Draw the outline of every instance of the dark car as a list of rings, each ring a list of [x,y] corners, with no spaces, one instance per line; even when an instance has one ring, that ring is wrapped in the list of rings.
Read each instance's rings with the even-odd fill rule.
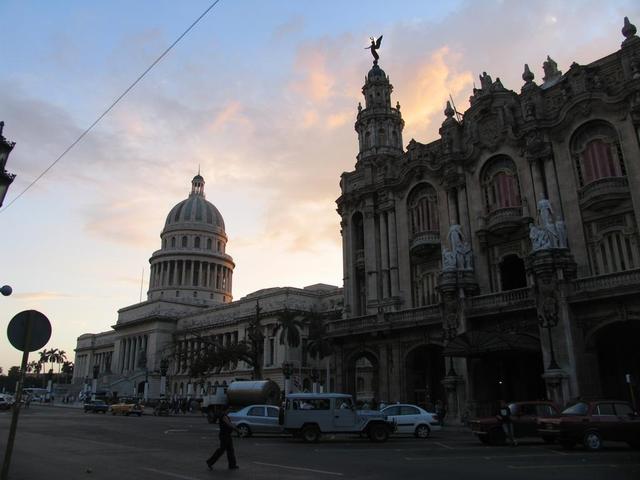
[[[558,440],[563,447],[569,449],[574,447],[577,443],[581,443],[589,450],[599,450],[605,440],[626,442],[634,448],[640,448],[640,418],[628,402],[611,400],[600,400],[596,401],[581,401],[565,409],[559,417],[539,420],[538,431],[541,436],[552,436]]]
[[[90,412],[97,413],[106,413],[109,409],[109,405],[102,400],[92,400],[94,401],[89,401],[84,404],[84,412],[86,413]]]
[[[560,409],[552,402],[548,401],[524,401],[522,402],[515,402],[508,404],[511,414],[511,418],[514,430],[514,436],[517,438],[538,436],[538,420],[542,418],[549,417],[560,416]],[[505,435],[500,421],[495,417],[490,417],[474,419],[469,423],[472,430],[482,443],[494,445],[505,443]],[[555,437],[551,435],[542,435],[544,441],[549,443],[553,442]]]

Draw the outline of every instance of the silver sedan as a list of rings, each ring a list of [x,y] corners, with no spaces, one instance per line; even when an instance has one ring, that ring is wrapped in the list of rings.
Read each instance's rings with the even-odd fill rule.
[[[279,412],[279,408],[271,405],[250,405],[236,412],[229,413],[229,419],[238,427],[240,436],[250,436],[255,433],[283,433],[283,428],[278,422]]]

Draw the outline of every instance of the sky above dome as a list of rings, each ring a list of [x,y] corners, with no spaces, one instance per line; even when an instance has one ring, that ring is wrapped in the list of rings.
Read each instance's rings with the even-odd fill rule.
[[[31,189],[0,215],[0,244],[3,254],[0,283],[13,286],[13,296],[0,298],[0,318],[5,326],[18,311],[37,308],[51,319],[54,334],[47,347],[64,349],[72,360],[77,336],[109,330],[116,322],[118,309],[137,302],[147,294],[150,255],[161,245],[159,235],[169,210],[187,196],[198,167],[206,181],[205,194],[223,215],[229,240],[227,251],[237,263],[233,279],[235,300],[257,289],[279,286],[301,287],[315,283],[342,284],[342,259],[339,217],[335,211],[341,172],[353,170],[358,141],[353,126],[364,78],[371,65],[368,36],[384,34],[379,62],[394,84],[393,102],[399,101],[406,124],[402,140],[428,142],[436,139],[446,101],[451,94],[459,111],[465,110],[475,81],[484,70],[508,88],[519,92],[524,62],[540,82],[543,62],[549,54],[565,72],[572,62],[588,63],[619,49],[624,15],[640,26],[640,4],[636,1],[415,1],[323,2],[222,0],[88,136]],[[6,121],[4,136],[17,143],[6,168],[17,176],[5,200],[5,207],[92,123],[131,82],[207,8],[211,1],[3,1],[0,5],[3,28],[0,70],[0,120]],[[20,363],[20,355],[3,336],[0,340],[0,364],[5,370]]]

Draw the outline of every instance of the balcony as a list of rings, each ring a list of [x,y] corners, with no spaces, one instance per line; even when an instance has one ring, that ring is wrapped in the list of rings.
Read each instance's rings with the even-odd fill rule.
[[[424,257],[429,255],[435,251],[440,249],[440,244],[441,246],[439,231],[426,231],[422,232],[418,232],[411,237],[410,248],[410,252],[413,257]]]
[[[471,297],[468,300],[467,316],[481,316],[485,314],[521,310],[535,307],[535,299],[530,286],[518,289]]]
[[[350,318],[335,320],[328,323],[327,328],[328,334],[332,337],[336,337],[390,330],[442,323],[440,305],[436,304],[418,308],[395,312],[384,312],[380,314],[376,314]]]
[[[482,218],[484,226],[479,230],[496,235],[508,234],[533,220],[529,217],[526,205],[521,206],[500,208],[491,211]]]
[[[627,177],[605,177],[590,183],[579,190],[579,201],[582,208],[590,210],[597,211],[610,208],[617,205],[623,200],[629,197],[629,187]]]
[[[575,280],[573,284],[573,290],[570,301],[592,300],[597,297],[608,298],[614,296],[634,294],[640,293],[640,269],[635,269],[626,271],[583,278]]]

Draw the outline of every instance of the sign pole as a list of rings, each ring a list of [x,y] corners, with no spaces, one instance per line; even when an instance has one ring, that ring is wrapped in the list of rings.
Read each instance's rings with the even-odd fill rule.
[[[31,343],[32,324],[31,315],[30,315],[26,322],[26,330],[24,340],[25,350],[24,348],[20,370],[20,376],[17,384],[15,402],[13,406],[12,417],[9,433],[1,475],[1,480],[8,480],[9,469],[17,425],[22,396],[23,385],[29,353],[29,349],[28,347]]]

